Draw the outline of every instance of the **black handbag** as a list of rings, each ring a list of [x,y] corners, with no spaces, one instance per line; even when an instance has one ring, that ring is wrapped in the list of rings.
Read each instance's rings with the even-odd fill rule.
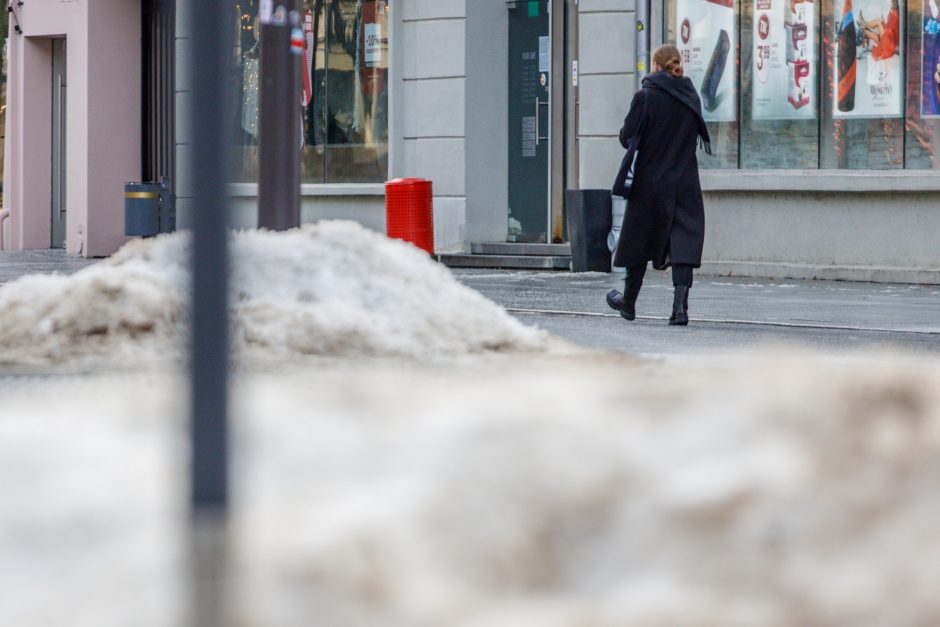
[[[636,167],[639,156],[639,144],[647,123],[646,106],[646,92],[643,90],[641,117],[640,125],[636,134],[627,140],[627,148],[611,190],[611,195],[628,198],[634,182]]]

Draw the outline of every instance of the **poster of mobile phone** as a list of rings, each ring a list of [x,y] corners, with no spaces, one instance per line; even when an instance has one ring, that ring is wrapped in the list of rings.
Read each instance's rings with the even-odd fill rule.
[[[787,120],[814,119],[816,115],[816,14],[814,0],[755,0],[755,6],[753,23],[752,118],[763,120]]]
[[[836,23],[833,62],[833,118],[885,118],[902,117],[902,90],[903,46],[899,45],[903,37],[903,23],[898,0],[833,0]]]
[[[923,0],[922,61],[921,68],[921,118],[927,118],[940,117],[940,7],[937,0]]]
[[[724,122],[736,120],[735,73],[736,69],[735,26],[734,0],[677,0],[676,22],[677,46],[681,54],[685,73],[693,82],[701,97],[703,108],[703,116],[706,121]]]

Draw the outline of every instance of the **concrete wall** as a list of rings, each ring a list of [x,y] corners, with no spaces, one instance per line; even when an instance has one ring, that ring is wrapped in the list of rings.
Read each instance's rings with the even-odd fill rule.
[[[355,221],[371,229],[384,233],[386,229],[384,185],[303,185],[301,200],[301,223],[310,223],[325,219],[339,219]],[[237,184],[232,186],[230,225],[233,229],[254,229],[257,224],[257,186],[248,184]],[[190,228],[191,212],[186,212],[184,221],[179,224],[179,228]]]
[[[67,38],[67,224],[66,247],[69,253],[100,257],[114,252],[127,240],[123,235],[123,183],[141,178],[140,26],[141,12],[139,0],[32,0],[16,8],[23,35],[9,33],[9,70],[4,204],[11,209],[10,245],[15,248],[48,248],[51,243],[51,38]]]
[[[706,195],[706,234],[703,266],[705,271],[716,274],[781,278],[851,280],[862,281],[940,283],[940,247],[937,237],[940,232],[940,214],[933,196],[922,193],[785,193],[711,192]]]
[[[175,134],[174,138],[176,155],[174,190],[176,198],[177,228],[186,229],[191,227],[194,210],[191,170],[192,166],[190,137],[192,113],[191,99],[192,95],[191,46],[191,26],[190,7],[193,0],[176,0],[175,25],[175,100],[174,104],[175,116]]]
[[[467,68],[465,117],[466,121],[466,242],[506,242],[508,226],[508,135],[508,12],[505,0],[469,0],[467,4],[466,49]]]
[[[467,206],[466,117],[466,37],[467,3],[490,0],[397,0],[392,6],[398,34],[392,42],[399,71],[393,78],[390,95],[397,108],[394,130],[396,138],[391,148],[399,152],[393,162],[392,177],[409,176],[433,180],[434,192],[435,247],[439,251],[459,251],[465,247]]]
[[[635,13],[633,0],[579,0],[579,106],[578,119],[579,141],[579,179],[581,188],[610,188],[623,155],[623,150],[618,141],[618,134],[630,104],[633,92],[635,59],[634,51]]]
[[[932,283],[940,283],[940,209],[934,201],[940,189],[940,181],[916,171],[877,172],[808,170],[804,171],[702,171],[706,210],[706,234],[703,267],[711,273],[762,277]]]

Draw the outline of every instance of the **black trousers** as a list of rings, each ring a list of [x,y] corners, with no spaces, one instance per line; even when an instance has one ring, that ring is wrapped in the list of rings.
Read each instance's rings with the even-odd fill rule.
[[[647,263],[640,266],[628,267],[625,282],[625,290],[639,292],[647,269]],[[672,264],[672,271],[673,285],[691,287],[693,283],[693,266],[684,264]]]

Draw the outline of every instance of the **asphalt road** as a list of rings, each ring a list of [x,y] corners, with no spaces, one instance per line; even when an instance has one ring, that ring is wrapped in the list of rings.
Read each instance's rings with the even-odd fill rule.
[[[671,310],[672,292],[670,274],[650,271],[637,304],[638,320],[629,323],[607,307],[604,296],[610,288],[622,289],[622,275],[476,270],[455,270],[457,279],[502,305],[522,321],[544,329],[585,347],[614,349],[645,356],[733,354],[765,345],[801,346],[829,352],[874,348],[940,355],[940,286],[784,280],[780,281],[697,276],[690,298],[690,326],[670,327],[666,321]]]

